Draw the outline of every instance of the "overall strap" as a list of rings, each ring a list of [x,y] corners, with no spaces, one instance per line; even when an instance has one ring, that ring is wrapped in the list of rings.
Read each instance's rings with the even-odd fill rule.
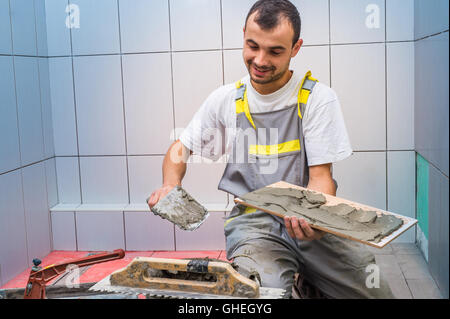
[[[311,71],[308,71],[302,81],[298,95],[298,114],[301,119],[303,118],[302,116],[311,92],[318,81],[318,80],[312,77],[311,75]]]

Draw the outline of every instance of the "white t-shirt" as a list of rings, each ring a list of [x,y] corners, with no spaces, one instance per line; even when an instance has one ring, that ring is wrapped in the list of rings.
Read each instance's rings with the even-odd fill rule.
[[[318,82],[314,88],[308,100],[303,116],[303,130],[305,141],[305,148],[309,166],[337,162],[351,155],[352,151],[339,102],[336,94],[333,89],[324,84]],[[182,143],[196,154],[215,160],[224,155],[231,153],[236,129],[236,106],[235,102],[236,94],[235,84],[233,83],[218,88],[209,95],[179,138]],[[247,87],[247,93],[250,113],[258,113],[275,111],[297,103],[297,98],[303,75],[294,72],[290,80],[276,92],[266,95],[259,94],[252,86],[248,75],[241,80]]]

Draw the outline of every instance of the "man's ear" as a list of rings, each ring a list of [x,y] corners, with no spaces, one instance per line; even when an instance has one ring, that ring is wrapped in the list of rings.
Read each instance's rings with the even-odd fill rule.
[[[303,43],[303,41],[304,40],[300,39],[294,44],[292,51],[291,58],[294,58],[298,53]]]

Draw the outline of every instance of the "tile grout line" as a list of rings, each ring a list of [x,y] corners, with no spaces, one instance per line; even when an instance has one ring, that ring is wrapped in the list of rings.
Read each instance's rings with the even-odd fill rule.
[[[72,28],[69,28],[70,48],[71,55],[70,56],[71,60],[72,74],[72,86],[73,94],[75,125],[75,129],[77,144],[77,152],[78,168],[79,184],[80,198],[80,202],[83,203],[82,181],[81,168],[80,148],[79,141],[78,123],[77,108],[76,90],[75,79],[74,65],[73,44],[73,39]],[[71,4],[70,0],[67,0],[67,7]]]
[[[121,53],[120,58],[121,80],[122,103],[122,107],[124,127],[124,133],[125,151],[126,157],[125,155],[126,164],[127,184],[127,188],[128,204],[132,203],[130,202],[130,181],[129,170],[128,153],[127,132],[125,102],[124,86],[123,65],[123,56]],[[117,0],[117,12],[118,24],[119,44],[120,52],[122,52],[122,42],[121,31],[120,14],[120,10],[119,1]],[[125,237],[125,232],[124,235]]]
[[[175,134],[176,128],[176,124],[175,103],[174,82],[174,70],[172,44],[172,32],[171,19],[170,0],[167,0],[168,9],[168,13],[169,35],[169,51],[170,61],[171,83],[172,107],[172,118],[173,123],[174,141],[178,138]]]
[[[384,60],[385,82],[385,139],[385,147],[386,151],[385,158],[386,172],[385,178],[386,192],[385,197],[386,195],[386,200],[385,204],[386,206],[386,210],[389,210],[389,171],[388,164],[389,166],[388,159],[388,88],[387,84],[388,78],[388,70],[387,63],[388,65],[387,54],[387,42],[386,44],[387,38],[387,0],[384,0],[384,28],[385,26],[384,35],[384,54],[385,62]]]

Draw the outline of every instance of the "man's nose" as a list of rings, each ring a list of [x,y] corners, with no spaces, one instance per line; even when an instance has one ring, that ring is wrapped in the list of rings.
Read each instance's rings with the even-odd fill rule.
[[[267,56],[265,52],[263,50],[259,50],[254,60],[254,64],[255,64],[259,67],[264,67],[268,66]]]

